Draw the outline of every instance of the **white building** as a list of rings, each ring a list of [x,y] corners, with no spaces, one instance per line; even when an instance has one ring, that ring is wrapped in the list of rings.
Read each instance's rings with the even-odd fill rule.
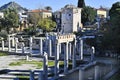
[[[62,28],[61,32],[64,33],[69,33],[78,32],[78,29],[79,31],[82,27],[81,18],[81,8],[76,7],[73,5],[66,5],[62,10],[62,19],[61,17],[62,22],[61,20],[62,24],[61,26]]]
[[[35,13],[41,16],[41,18],[44,18],[42,19],[47,18],[51,18],[52,16],[52,12],[48,10],[39,9],[35,9],[35,10],[28,11],[28,16],[31,14]]]
[[[2,12],[0,12],[0,18],[4,18],[4,13]]]
[[[101,6],[100,8],[96,9],[97,17],[101,19],[103,18],[107,19],[105,18],[109,18],[109,9],[105,8]]]
[[[27,13],[24,11],[17,13],[19,14],[19,18],[22,23],[27,22],[27,17],[28,19]]]

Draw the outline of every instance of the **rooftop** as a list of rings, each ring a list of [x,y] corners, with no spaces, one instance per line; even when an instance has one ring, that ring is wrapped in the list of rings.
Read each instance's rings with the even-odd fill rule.
[[[34,9],[36,10],[31,10],[28,12],[34,12],[32,13],[36,12],[34,13],[39,12],[50,12],[50,13],[52,12],[48,10],[38,9]]]
[[[103,8],[102,6],[98,9],[97,10],[105,11],[109,11],[108,10],[107,8]]]

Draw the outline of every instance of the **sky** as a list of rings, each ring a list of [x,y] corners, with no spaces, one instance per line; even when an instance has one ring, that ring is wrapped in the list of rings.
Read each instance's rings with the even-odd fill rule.
[[[58,10],[62,8],[67,4],[72,4],[77,6],[77,4],[78,0],[0,0],[0,6],[1,6],[11,1],[13,1],[19,4],[23,7],[27,8],[28,9],[34,9],[43,8],[45,6],[51,6],[53,10],[54,11]],[[85,4],[92,7],[99,8],[101,6],[109,8],[111,8],[112,4],[118,1],[120,1],[120,0],[85,0]]]

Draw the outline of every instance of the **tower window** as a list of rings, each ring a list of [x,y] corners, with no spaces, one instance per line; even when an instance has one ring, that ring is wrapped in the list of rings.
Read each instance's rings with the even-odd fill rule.
[[[71,14],[68,15],[71,16]]]

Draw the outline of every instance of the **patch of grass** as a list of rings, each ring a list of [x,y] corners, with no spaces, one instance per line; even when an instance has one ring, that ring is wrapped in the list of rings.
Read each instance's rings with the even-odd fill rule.
[[[55,65],[54,61],[48,61],[48,66],[54,66]]]
[[[8,65],[10,66],[21,66],[22,65],[21,62],[13,62]]]
[[[59,61],[60,66],[61,65],[64,65],[64,61]]]
[[[0,56],[7,56],[8,54],[1,52],[0,51]]]
[[[17,76],[17,78],[19,78],[21,80],[29,80],[29,76]]]
[[[35,60],[32,61],[20,60],[19,61],[13,62],[10,63],[9,66],[21,66],[23,64],[32,64],[36,66],[38,70],[39,69],[43,67],[43,62],[41,61],[33,61]],[[51,67],[49,66],[54,66],[55,65],[54,61],[48,61],[48,66]],[[59,61],[60,65],[63,65],[65,63],[63,61]]]
[[[20,61],[12,62],[8,65],[11,66],[21,66],[23,64],[31,64],[35,65],[39,68],[43,67],[42,66],[42,62],[40,61],[30,61],[22,60],[18,60]]]

